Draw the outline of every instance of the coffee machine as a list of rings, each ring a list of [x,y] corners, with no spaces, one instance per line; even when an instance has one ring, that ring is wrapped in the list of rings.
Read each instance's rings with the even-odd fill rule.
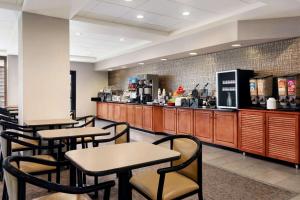
[[[292,75],[288,75],[287,78],[287,93],[288,97],[287,97],[290,107],[295,108],[299,106],[300,104],[300,74],[294,74]]]
[[[280,105],[284,108],[286,108],[288,105],[288,94],[287,77],[285,76],[283,77],[279,77],[277,78],[278,88],[278,93]]]
[[[137,87],[137,92],[138,102],[141,103],[146,104],[147,102],[151,102],[158,97],[158,91],[159,79],[157,75],[143,74],[145,75],[138,75],[137,78],[139,79]]]

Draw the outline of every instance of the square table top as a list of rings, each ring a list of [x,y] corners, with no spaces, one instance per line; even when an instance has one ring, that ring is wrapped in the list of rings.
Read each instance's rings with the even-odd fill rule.
[[[75,166],[85,173],[89,175],[104,175],[118,172],[124,170],[128,170],[140,168],[156,164],[158,164],[178,159],[180,158],[180,153],[173,150],[149,143],[143,142],[134,142],[130,143],[116,144],[111,145],[107,145],[100,147],[75,150],[66,152],[65,157]]]
[[[37,132],[37,133],[42,139],[47,140],[63,139],[70,138],[76,138],[94,136],[100,136],[109,135],[110,133],[110,131],[109,130],[105,130],[99,127],[84,127],[82,128],[73,128],[63,129],[43,130]]]
[[[25,119],[24,124],[30,127],[39,126],[43,126],[60,125],[71,125],[79,123],[78,121],[71,119],[65,118],[67,119],[55,119],[39,120],[26,120]]]

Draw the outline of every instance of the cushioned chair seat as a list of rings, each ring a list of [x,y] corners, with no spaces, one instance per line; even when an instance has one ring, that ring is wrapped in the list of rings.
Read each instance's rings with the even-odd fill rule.
[[[16,150],[29,148],[27,147],[17,143],[12,142],[12,149],[13,151]],[[38,140],[34,140],[22,138],[22,139],[19,140],[23,141],[37,146],[39,145],[39,141]]]
[[[51,166],[39,164],[34,163],[30,162],[26,162],[22,161],[21,163],[20,161],[20,170],[25,172],[28,173],[42,172],[45,171],[55,170],[56,168],[55,166]],[[49,155],[36,155],[32,157],[52,161],[56,161],[55,158]]]
[[[168,173],[166,174],[164,186],[162,198],[163,200],[167,200],[176,198],[188,193],[199,189],[199,187],[197,183],[190,179],[176,172],[171,172],[173,173]],[[130,179],[130,183],[138,189],[144,193],[152,199],[156,199],[157,197],[157,193],[159,181],[159,173],[158,175],[156,171],[144,171],[146,172],[139,173],[135,175]]]
[[[93,138],[91,137],[85,137],[84,140],[84,142],[89,142],[93,141]],[[76,139],[78,143],[81,143],[82,141],[82,139],[80,138],[78,138]]]
[[[45,196],[33,199],[34,200],[91,200],[91,199],[88,195],[84,194],[80,195],[72,194],[59,193],[56,193],[52,194]]]

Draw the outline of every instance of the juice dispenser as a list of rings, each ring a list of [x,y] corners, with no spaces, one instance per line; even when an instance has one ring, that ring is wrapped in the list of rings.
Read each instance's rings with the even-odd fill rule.
[[[287,92],[289,105],[294,108],[298,106],[299,106],[300,102],[300,74],[294,74],[296,75],[291,75],[287,76]]]
[[[287,108],[288,102],[288,98],[287,94],[288,96],[287,88],[288,90],[287,83],[287,77],[278,77],[277,81],[278,83],[278,92],[280,105],[285,108],[286,106]]]
[[[258,103],[258,92],[257,83],[257,79],[254,78],[249,80],[250,88],[250,92],[252,105],[257,105]]]
[[[271,76],[259,76],[261,77],[256,77],[257,82],[257,86],[258,102],[261,106],[266,106],[267,99],[270,97],[272,97],[273,83],[273,77]]]

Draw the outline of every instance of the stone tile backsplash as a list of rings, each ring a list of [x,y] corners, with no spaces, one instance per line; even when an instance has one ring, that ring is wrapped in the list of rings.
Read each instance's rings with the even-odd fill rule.
[[[169,90],[174,90],[181,84],[186,90],[192,90],[198,82],[202,88],[208,81],[210,90],[215,90],[215,75],[217,71],[222,71],[234,69],[249,69],[253,70],[258,74],[268,74],[276,76],[284,75],[292,73],[300,73],[300,38],[296,38],[294,39],[283,40],[245,47],[239,48],[212,53],[191,57],[176,60],[164,61],[153,64],[146,64],[142,66],[109,72],[109,85],[115,85],[125,89],[127,88],[128,77],[140,74],[158,74],[160,78],[160,87]]]

